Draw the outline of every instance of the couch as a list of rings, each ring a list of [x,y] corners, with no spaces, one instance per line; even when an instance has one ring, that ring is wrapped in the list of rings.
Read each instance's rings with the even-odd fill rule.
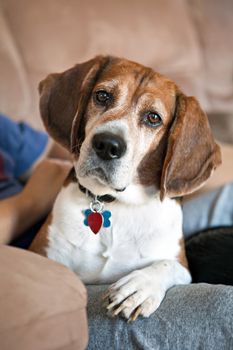
[[[233,23],[233,4],[231,0],[135,0],[102,1],[88,0],[84,2],[80,0],[0,0],[0,110],[16,120],[24,119],[36,128],[43,129],[38,110],[38,82],[50,73],[64,70],[78,62],[83,61],[99,53],[106,53],[126,57],[152,67],[176,81],[186,93],[197,97],[208,114],[214,132],[220,141],[227,143],[223,148],[223,166],[216,174],[205,189],[211,188],[233,179],[233,152],[230,144],[233,143],[233,64],[233,43],[232,39]],[[78,278],[63,267],[31,253],[7,247],[0,247],[1,289],[5,297],[1,299],[0,336],[1,350],[25,349],[83,349],[87,343],[87,330],[85,308],[86,298],[84,288]],[[171,289],[165,302],[157,315],[155,336],[162,349],[193,349],[197,347],[192,346],[200,319],[206,316],[201,311],[202,306],[195,302],[197,287],[188,286],[183,290],[178,289],[178,295]],[[98,297],[103,287],[88,287],[90,319],[90,349],[114,348],[119,349],[127,349],[127,343],[120,343],[118,338],[108,338],[119,343],[106,343],[106,337],[97,345],[94,335],[103,325],[113,336],[115,323],[103,318]],[[193,321],[193,333],[186,345],[179,344],[179,338],[172,325],[173,317],[176,313],[175,306],[181,304],[189,308],[191,315],[197,308],[199,313]],[[221,299],[232,300],[230,290],[220,286],[210,290],[205,284],[202,288],[203,298],[208,301],[205,312],[210,312],[212,299],[218,316],[224,323],[224,318],[218,306],[219,294]],[[140,332],[136,334],[135,325],[131,325],[129,329],[140,349]],[[221,324],[219,336],[223,343],[222,350],[230,344],[224,344],[224,336],[229,330]],[[186,322],[181,328],[181,321],[185,319],[185,314],[180,314],[176,321],[183,333],[187,334]],[[161,329],[165,330],[177,343],[170,344],[168,340],[164,343]],[[124,321],[120,321],[122,339],[127,339]],[[142,334],[149,328],[150,320],[140,324]],[[163,315],[166,308],[172,310],[166,322]],[[208,333],[208,320],[201,324]],[[195,304],[189,303],[190,295]],[[225,312],[233,311],[226,307]],[[82,328],[77,327],[81,321]],[[147,348],[152,348],[149,342]]]

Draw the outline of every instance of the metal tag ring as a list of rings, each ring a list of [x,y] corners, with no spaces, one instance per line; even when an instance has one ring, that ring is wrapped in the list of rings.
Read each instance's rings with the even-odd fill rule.
[[[103,211],[104,204],[98,200],[96,199],[90,203],[90,208],[92,212],[98,212],[98,213]]]

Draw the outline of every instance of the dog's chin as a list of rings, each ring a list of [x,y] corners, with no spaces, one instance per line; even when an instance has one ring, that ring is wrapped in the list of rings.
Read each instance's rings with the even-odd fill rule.
[[[117,192],[118,192],[116,188],[115,190],[114,187],[107,183],[102,179],[96,176],[89,176],[81,177],[77,176],[80,184],[91,192],[95,195],[100,196],[107,195],[105,194],[111,195],[115,197]]]
[[[87,176],[85,177],[77,177],[80,184],[94,194],[98,196],[102,196],[107,194],[113,196],[121,202],[127,204],[139,205],[147,203],[149,200],[153,200],[159,193],[154,186],[147,187],[137,184],[130,184],[124,188],[115,188],[110,185],[105,183],[104,180],[98,178],[94,176],[92,177]]]
[[[80,168],[76,169],[75,168],[76,172],[77,178],[80,184],[91,192],[95,195],[100,196],[106,195],[107,194],[116,197],[117,192],[123,192],[127,186],[119,183],[116,184],[111,178],[111,177],[106,175],[105,171],[101,168],[96,168],[91,170],[87,170],[85,169],[80,171]]]

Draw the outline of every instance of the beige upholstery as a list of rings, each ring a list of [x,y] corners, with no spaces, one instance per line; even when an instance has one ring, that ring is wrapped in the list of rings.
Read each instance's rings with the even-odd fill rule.
[[[1,78],[0,91],[0,109],[6,113],[17,119],[23,118],[29,121],[32,125],[42,127],[38,111],[38,97],[37,86],[39,81],[51,72],[61,71],[76,63],[90,58],[98,53],[108,53],[129,58],[150,66],[176,80],[188,94],[196,95],[200,100],[204,108],[209,111],[232,111],[233,103],[232,62],[233,54],[231,37],[233,29],[232,15],[233,11],[233,2],[229,0],[142,0],[129,1],[121,0],[116,1],[102,0],[101,2],[93,0],[49,0],[32,1],[28,0],[1,0],[0,21],[0,74]]]
[[[87,342],[87,326],[85,306],[86,306],[86,292],[83,285],[75,274],[61,265],[45,258],[30,252],[6,246],[0,246],[0,350],[78,350],[85,349]]]
[[[64,70],[76,63],[88,59],[97,54],[110,54],[122,56],[152,67],[178,82],[186,93],[197,97],[207,112],[232,113],[233,107],[233,42],[232,38],[233,26],[233,0],[104,0],[100,1],[92,0],[0,0],[0,110],[17,120],[23,119],[36,127],[43,128],[39,115],[38,104],[39,99],[37,90],[38,82],[50,73]],[[0,350],[24,350],[83,349],[87,341],[86,317],[84,308],[86,301],[84,288],[75,275],[64,267],[32,253],[7,247],[0,247]],[[233,178],[232,149],[226,148],[224,166],[216,173],[218,185]],[[233,129],[233,115],[227,119]]]

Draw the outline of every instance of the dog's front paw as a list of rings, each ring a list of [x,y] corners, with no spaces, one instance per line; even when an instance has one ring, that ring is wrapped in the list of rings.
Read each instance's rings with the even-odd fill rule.
[[[152,279],[149,275],[142,270],[137,270],[122,278],[117,282],[110,286],[108,293],[106,295],[109,301],[107,308],[112,316],[115,316],[121,313],[125,318],[131,321],[136,320],[139,315],[146,317],[148,317],[158,308],[162,301],[165,295],[166,290],[163,287],[161,283],[157,280]]]

